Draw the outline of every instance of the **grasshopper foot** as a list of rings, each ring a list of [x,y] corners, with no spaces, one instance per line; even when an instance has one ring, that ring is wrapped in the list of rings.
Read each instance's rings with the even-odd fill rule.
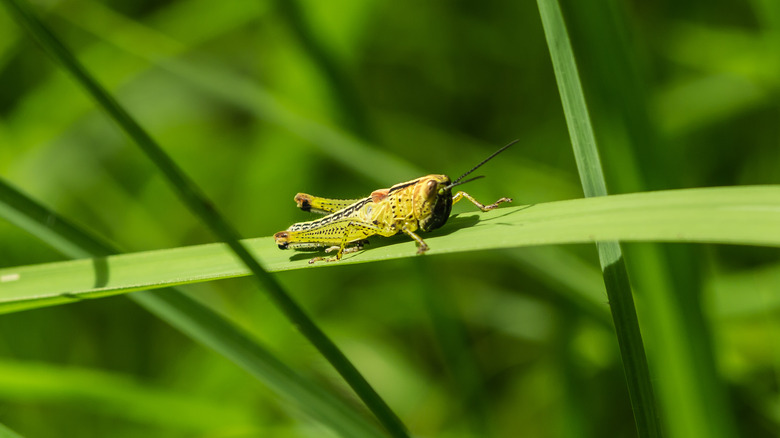
[[[510,203],[513,201],[512,198],[508,198],[504,197],[498,200],[494,203],[483,207],[483,208],[480,209],[483,211],[488,211],[494,209],[499,205],[505,202],[509,202]]]
[[[342,252],[344,254],[360,251],[360,250],[364,249],[364,245],[368,244],[368,240],[361,240],[354,242],[354,246],[344,248]],[[335,245],[325,249],[325,252],[328,253],[341,249],[341,247]]]
[[[313,264],[316,262],[321,261],[330,262],[339,260],[340,259],[336,257],[338,256],[333,256],[329,257],[315,257],[309,260],[308,264]]]
[[[356,242],[355,242],[354,246],[348,247],[343,249],[339,246],[332,246],[325,249],[326,254],[337,251],[336,255],[328,257],[316,257],[309,260],[309,265],[319,261],[331,262],[340,260],[342,255],[350,253],[357,252],[364,249],[364,245],[368,243],[366,240],[361,240]]]

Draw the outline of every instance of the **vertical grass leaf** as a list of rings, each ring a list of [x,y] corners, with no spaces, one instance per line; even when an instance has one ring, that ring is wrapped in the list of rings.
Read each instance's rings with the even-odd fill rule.
[[[618,242],[597,242],[598,252],[622,358],[639,437],[659,437],[661,433],[658,414],[642,339],[627,273],[621,250]],[[605,196],[607,192],[591,122],[572,49],[561,10],[557,0],[537,0],[538,5],[555,73],[577,165],[585,197]]]

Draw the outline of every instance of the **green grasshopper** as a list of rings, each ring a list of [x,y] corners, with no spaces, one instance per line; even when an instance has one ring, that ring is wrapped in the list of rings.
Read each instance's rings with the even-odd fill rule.
[[[418,243],[417,255],[425,252],[430,248],[416,232],[428,232],[444,225],[448,219],[453,205],[465,197],[482,211],[490,211],[505,202],[511,202],[512,198],[502,198],[489,205],[484,205],[462,190],[452,196],[452,188],[483,177],[479,176],[463,181],[465,177],[517,142],[517,139],[500,149],[454,181],[445,175],[429,175],[395,185],[387,189],[374,190],[367,198],[346,200],[321,198],[299,192],[294,198],[298,207],[305,211],[326,214],[322,219],[292,224],[288,229],[275,234],[274,239],[280,249],[315,249],[326,247],[326,252],[338,251],[332,257],[313,257],[309,262],[340,260],[343,254],[361,250],[367,238],[373,235],[388,237],[403,232]]]

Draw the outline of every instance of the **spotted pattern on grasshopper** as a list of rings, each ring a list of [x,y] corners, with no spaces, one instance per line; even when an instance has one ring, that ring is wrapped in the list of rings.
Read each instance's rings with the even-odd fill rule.
[[[463,181],[465,177],[518,141],[516,140],[497,151],[470,170],[452,182],[448,176],[434,174],[397,184],[387,189],[374,190],[368,198],[345,200],[322,198],[300,193],[295,196],[296,205],[303,210],[327,215],[321,219],[293,224],[288,229],[275,234],[274,239],[280,249],[316,249],[325,247],[327,252],[337,251],[335,255],[328,257],[315,257],[308,262],[340,260],[343,254],[361,250],[367,238],[373,235],[388,237],[402,232],[417,242],[419,255],[430,249],[417,232],[427,232],[441,227],[448,220],[453,204],[465,198],[483,211],[490,211],[505,202],[512,202],[511,198],[501,198],[492,204],[484,205],[465,192],[460,191],[452,196],[452,188],[483,177],[479,176]]]

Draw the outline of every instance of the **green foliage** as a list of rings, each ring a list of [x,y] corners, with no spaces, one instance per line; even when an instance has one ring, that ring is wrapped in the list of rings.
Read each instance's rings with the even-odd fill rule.
[[[481,201],[512,195],[516,204],[484,215],[460,206],[447,226],[426,237],[431,254],[414,257],[414,244],[402,238],[372,240],[367,250],[335,264],[309,269],[310,254],[276,250],[268,237],[248,240],[265,266],[337,344],[415,436],[443,436],[633,436],[637,434],[596,252],[588,243],[598,239],[677,244],[623,243],[665,436],[704,436],[696,422],[709,421],[727,437],[731,417],[740,436],[775,436],[778,428],[778,206],[777,90],[780,12],[771,0],[726,5],[666,3],[618,8],[616,2],[561,2],[591,122],[562,109],[552,66],[539,12],[533,2],[416,4],[304,0],[292,2],[176,0],[157,2],[70,0],[31,5],[99,82],[201,188],[243,237],[267,236],[309,216],[295,209],[292,197],[297,191],[350,199],[429,172],[458,175],[511,138],[521,142],[482,170],[487,178],[463,187]],[[24,436],[323,436],[377,433],[347,385],[247,278],[193,283],[177,291],[130,293],[143,308],[117,297],[47,307],[114,281],[135,288],[241,275],[245,272],[178,199],[155,168],[77,85],[0,9],[0,176],[29,195],[1,197],[0,294],[10,312],[0,316],[1,423]],[[609,192],[629,195],[582,199],[564,114],[594,131]],[[104,255],[79,228],[136,254],[72,263],[65,258]],[[261,374],[271,362],[294,374],[311,401]],[[13,273],[59,268],[26,295],[15,287]],[[330,400],[339,412],[328,422],[322,409],[306,407]],[[24,209],[31,198],[52,210]],[[160,259],[135,259],[138,254],[156,254]]]

